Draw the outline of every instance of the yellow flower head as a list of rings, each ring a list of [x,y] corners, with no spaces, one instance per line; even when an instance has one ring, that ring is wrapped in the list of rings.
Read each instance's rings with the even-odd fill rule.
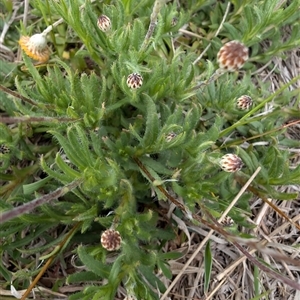
[[[41,63],[45,63],[49,60],[50,52],[47,43],[46,37],[42,34],[36,34],[30,37],[28,36],[21,36],[20,41],[19,39],[19,44],[21,48],[28,56]]]

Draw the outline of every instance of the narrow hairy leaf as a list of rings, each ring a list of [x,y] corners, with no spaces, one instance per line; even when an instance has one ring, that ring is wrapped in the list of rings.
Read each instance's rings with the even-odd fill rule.
[[[91,271],[95,274],[101,278],[108,278],[109,274],[109,266],[108,266],[104,264],[100,261],[95,259],[94,257],[89,254],[84,246],[79,246],[77,250],[78,255],[83,264]]]
[[[212,263],[212,255],[210,245],[210,241],[208,241],[206,245],[204,259],[205,270],[204,277],[204,289],[207,293],[211,279]]]

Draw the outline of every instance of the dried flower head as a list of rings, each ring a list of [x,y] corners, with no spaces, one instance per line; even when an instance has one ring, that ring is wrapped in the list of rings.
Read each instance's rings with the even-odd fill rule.
[[[2,154],[6,154],[10,152],[9,146],[8,148],[5,144],[1,144],[0,147],[0,153]]]
[[[249,57],[249,53],[248,49],[245,45],[238,41],[234,40],[227,43],[220,49],[217,55],[217,60],[221,69],[224,69],[228,71],[235,71],[241,68],[248,59]]]
[[[97,21],[97,25],[100,30],[104,32],[106,32],[111,29],[111,21],[109,17],[105,15],[101,15],[98,19]]]
[[[237,107],[242,110],[246,110],[250,108],[250,107],[253,103],[252,98],[250,96],[246,95],[243,95],[237,99]]]
[[[19,41],[19,46],[20,44],[22,50],[31,58],[38,61],[38,62],[43,63],[47,62],[49,60],[50,52],[47,43],[46,37],[42,34],[36,34],[30,37],[28,36],[21,36],[20,40]]]
[[[241,170],[244,164],[240,157],[239,157],[235,154],[227,154],[223,156],[220,161],[220,165],[223,170],[227,172],[235,172]]]
[[[119,232],[115,230],[111,229],[107,229],[109,230],[104,231],[101,236],[101,243],[103,247],[104,248],[109,251],[113,251],[118,250],[121,246],[121,242],[122,240]]]
[[[143,77],[139,74],[137,73],[134,73],[130,74],[127,78],[127,83],[128,87],[132,89],[136,89],[141,87],[143,83]]]

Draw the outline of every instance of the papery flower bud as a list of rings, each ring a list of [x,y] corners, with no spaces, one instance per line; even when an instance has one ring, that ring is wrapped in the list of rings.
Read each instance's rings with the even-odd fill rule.
[[[233,225],[234,223],[233,219],[229,216],[226,216],[220,223],[224,226],[229,227]]]
[[[8,148],[6,145],[2,144],[0,146],[0,153],[2,154],[6,154],[10,152],[9,146]]]
[[[113,251],[118,250],[121,246],[121,242],[122,240],[119,232],[115,230],[111,229],[107,229],[109,230],[104,231],[101,236],[101,243],[103,247],[104,248],[109,251]]]
[[[128,87],[132,89],[136,89],[141,87],[143,83],[143,77],[139,74],[137,73],[134,73],[130,74],[127,78],[127,83]]]
[[[173,140],[177,135],[177,134],[173,132],[169,132],[166,136],[165,140],[166,138],[166,142],[169,142]]]
[[[250,107],[253,103],[252,98],[250,96],[246,95],[243,95],[237,99],[237,107],[242,110],[246,110],[250,108]]]
[[[249,53],[248,49],[245,45],[238,41],[234,40],[227,43],[220,49],[217,55],[217,60],[221,69],[224,69],[228,71],[235,71],[241,68],[248,59],[249,57]]]
[[[19,41],[19,46],[20,44],[22,50],[31,58],[38,61],[38,62],[43,63],[47,62],[49,60],[50,52],[47,43],[46,37],[42,34],[36,34],[30,37],[28,36],[21,36],[20,40]]]
[[[109,17],[105,15],[101,15],[98,19],[97,21],[97,25],[100,30],[104,32],[106,32],[111,29],[111,21]]]
[[[235,154],[227,154],[223,156],[220,161],[220,165],[223,170],[227,172],[235,172],[241,170],[241,169],[243,166],[244,165],[242,160]]]
[[[171,22],[171,26],[173,27],[177,25],[178,21],[178,18],[174,17],[173,17]]]

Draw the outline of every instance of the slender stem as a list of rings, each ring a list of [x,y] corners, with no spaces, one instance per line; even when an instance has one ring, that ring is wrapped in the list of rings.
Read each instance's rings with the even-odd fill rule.
[[[212,74],[210,78],[205,81],[201,82],[196,86],[195,86],[190,90],[192,91],[196,90],[202,87],[202,86],[206,86],[211,83],[211,82],[216,80],[222,75],[225,73],[225,70],[220,68],[218,69]]]
[[[42,33],[43,36],[45,36],[50,32],[56,27],[65,21],[64,20],[63,18],[62,18],[58,20],[52,24],[47,27]],[[82,5],[81,5],[79,9],[80,9],[80,10],[84,8],[85,4],[84,4]],[[95,2],[97,0],[92,0],[91,3]]]
[[[225,21],[229,12],[230,6],[230,2],[228,2],[228,3],[225,13],[221,22],[214,36],[214,38],[217,37],[222,28]],[[200,55],[193,63],[194,66],[203,56],[208,50],[211,46],[211,42],[204,50]]]
[[[63,187],[59,188],[53,192],[36,199],[29,202],[23,205],[16,207],[9,211],[5,212],[0,215],[0,224],[4,223],[14,218],[19,217],[24,214],[27,213],[44,204],[60,197],[64,195],[81,184],[83,180],[82,179],[78,179],[76,180],[75,180],[69,184]]]
[[[217,80],[218,78],[219,77],[225,73],[225,70],[223,70],[219,68],[215,72],[209,79],[203,82],[192,88],[192,91],[196,90],[202,87],[202,86],[206,86],[212,82],[213,81]],[[229,12],[230,8],[230,3],[229,1],[225,12],[225,13],[221,22],[214,36],[215,37],[217,37],[222,28],[225,21]],[[199,56],[193,63],[194,66],[200,60],[201,60],[204,55],[208,50],[211,46],[211,41],[204,50]]]
[[[80,120],[78,119],[71,118],[65,117],[58,118],[52,117],[30,117],[24,116],[26,117],[0,117],[0,123],[12,124],[16,123],[25,122],[29,123],[34,122],[53,122],[57,123],[62,122],[70,122]]]
[[[248,189],[251,192],[255,195],[260,198],[271,207],[283,218],[287,221],[289,222],[299,230],[300,230],[300,225],[299,225],[290,218],[281,210],[274,204],[266,198],[264,193],[255,188],[250,186]],[[243,184],[243,180],[239,178],[237,178],[237,181],[241,184]]]
[[[4,92],[13,96],[22,100],[23,100],[23,101],[35,106],[39,106],[39,104],[32,100],[26,97],[25,97],[18,93],[9,89],[4,86],[0,84],[0,90],[4,91]]]
[[[27,22],[29,7],[29,0],[25,0],[24,3],[24,9],[23,20],[23,24],[26,29],[27,26]]]
[[[190,211],[185,205],[181,203],[173,197],[160,185],[159,185],[157,186],[156,186],[165,196],[181,210],[185,213],[185,214],[189,219],[193,218],[190,216],[192,215]],[[134,158],[135,161],[141,170],[142,170],[152,183],[156,180],[155,179],[145,167],[142,163],[138,158]]]
[[[157,18],[160,11],[162,7],[167,1],[168,0],[156,0],[153,7],[152,13],[150,17],[150,24],[146,35],[144,39],[143,43],[141,47],[140,52],[143,52],[147,47],[149,43],[149,41],[155,29],[157,22]]]
[[[248,138],[243,138],[241,141],[240,139],[226,143],[222,144],[221,148],[227,148],[234,145],[238,145],[249,141],[255,139],[260,138],[267,135],[271,134],[295,125],[299,123],[300,123],[300,120],[296,120],[287,124],[285,124],[281,126],[268,131],[264,132],[260,134],[255,135]],[[269,145],[269,142],[265,142],[268,143]],[[253,120],[252,118],[251,120]]]
[[[51,264],[55,257],[55,255],[52,255],[47,261],[33,281],[22,296],[21,300],[25,300],[26,298],[42,276],[46,271]],[[58,250],[62,249],[67,242],[70,238],[76,232],[78,228],[81,223],[79,221],[71,230],[64,239],[59,245],[58,248]],[[57,253],[56,251],[55,254]]]
[[[55,27],[64,22],[64,19],[62,18],[58,20],[52,24],[47,27],[42,33],[43,36],[45,36],[55,28]]]
[[[272,269],[268,267],[264,264],[260,262],[260,261],[256,259],[244,248],[236,242],[235,241],[231,241],[232,244],[238,249],[255,265],[261,270],[269,274],[273,277],[280,280],[282,282],[297,290],[300,290],[300,284],[295,281],[283,276],[278,272],[276,272]]]

